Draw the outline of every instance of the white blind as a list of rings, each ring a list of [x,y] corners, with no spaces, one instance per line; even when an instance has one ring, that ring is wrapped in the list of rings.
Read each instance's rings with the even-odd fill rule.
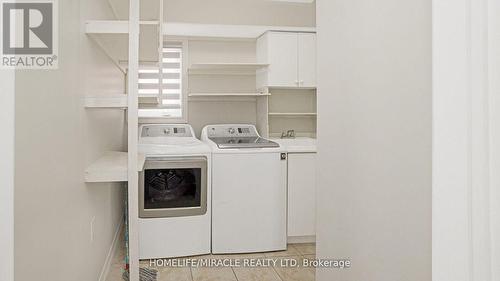
[[[163,48],[161,62],[156,66],[148,66],[142,65],[139,69],[139,105],[139,117],[166,117],[177,118],[182,117],[182,104],[183,100],[182,93],[182,46],[168,46]]]

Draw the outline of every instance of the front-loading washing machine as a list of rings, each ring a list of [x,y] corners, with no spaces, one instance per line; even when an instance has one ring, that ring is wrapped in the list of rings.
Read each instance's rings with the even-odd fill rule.
[[[286,176],[287,162],[285,149],[278,144],[260,137],[254,125],[209,125],[203,129],[201,139],[210,145],[212,149],[212,253],[244,253],[286,250],[287,197]]]
[[[163,124],[152,124],[140,126],[139,152],[145,154],[146,158],[144,169],[139,176],[139,253],[140,259],[164,258],[190,256],[206,254],[211,252],[211,148],[196,138],[191,126],[186,124],[167,125]]]

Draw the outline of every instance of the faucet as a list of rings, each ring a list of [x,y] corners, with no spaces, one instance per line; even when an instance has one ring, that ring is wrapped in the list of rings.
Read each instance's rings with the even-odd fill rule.
[[[281,139],[287,138],[291,138],[291,139],[295,138],[295,131],[293,130],[288,130],[287,132],[283,131],[281,135]]]

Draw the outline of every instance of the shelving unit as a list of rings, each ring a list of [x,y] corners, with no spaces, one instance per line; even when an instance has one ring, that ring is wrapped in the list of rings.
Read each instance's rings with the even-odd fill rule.
[[[109,95],[102,94],[104,95],[89,95],[84,98],[84,104],[85,108],[107,108],[126,109],[128,106],[128,100],[127,95],[123,94]]]
[[[85,181],[90,183],[103,182],[124,182],[128,181],[128,152],[121,152],[111,151],[106,153],[100,158],[90,165],[85,171]],[[142,171],[144,166],[145,160],[145,156],[142,154],[138,154],[137,171]]]
[[[159,0],[158,5],[158,18],[154,20],[140,21],[141,1],[128,1],[128,21],[118,20],[90,20],[85,23],[85,32],[125,76],[126,80],[126,94],[110,95],[96,95],[90,94],[84,98],[85,108],[118,108],[127,109],[127,152],[108,152],[86,168],[85,173],[85,181],[90,183],[103,182],[127,182],[128,202],[128,245],[129,267],[129,281],[139,281],[139,267],[138,198],[139,171],[143,171],[145,156],[138,153],[138,102],[154,105],[157,100],[146,96],[138,97],[138,74],[139,64],[146,62],[159,62],[162,48],[161,44],[149,44],[153,42],[163,42],[163,1]],[[108,0],[110,6],[116,18],[116,11],[112,3]]]
[[[257,121],[257,125],[259,129],[263,134],[267,133],[266,137],[280,137],[282,132],[290,130],[295,130],[297,137],[316,137],[317,116],[316,105],[316,88],[265,88],[264,92],[270,94],[257,103],[257,111],[261,116]]]

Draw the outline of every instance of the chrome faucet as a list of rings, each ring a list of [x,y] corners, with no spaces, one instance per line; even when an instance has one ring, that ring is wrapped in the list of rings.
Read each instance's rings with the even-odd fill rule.
[[[281,135],[281,139],[290,138],[292,139],[295,138],[295,131],[293,130],[288,130],[287,132],[283,131]]]

